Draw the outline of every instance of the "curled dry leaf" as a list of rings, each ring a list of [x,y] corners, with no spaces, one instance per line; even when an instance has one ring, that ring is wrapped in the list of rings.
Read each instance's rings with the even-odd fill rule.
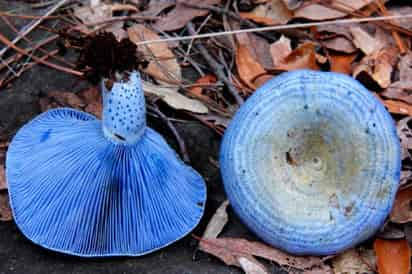
[[[408,243],[405,239],[399,240],[388,240],[376,239],[374,243],[374,247],[377,259],[378,274],[409,274],[411,267],[411,253],[410,248]]]
[[[270,53],[272,58],[273,64],[274,67],[278,66],[283,60],[285,58],[292,52],[291,44],[291,40],[288,38],[282,35],[279,40],[275,42],[270,45]]]
[[[179,29],[183,27],[194,18],[207,15],[210,12],[206,9],[200,9],[192,7],[198,5],[215,5],[220,4],[221,0],[194,0],[190,1],[190,6],[186,5],[184,0],[177,0],[175,8],[171,11],[165,16],[159,20],[154,24],[154,27],[162,31],[171,31]]]
[[[311,43],[304,43],[294,50],[285,58],[282,61],[275,69],[282,70],[291,71],[289,70],[306,69],[319,70],[319,67],[316,62],[316,55],[315,46]]]
[[[393,47],[389,48],[385,48],[381,50],[377,51],[370,55],[363,58],[359,64],[355,67],[353,72],[353,76],[357,78],[362,74],[369,77],[378,84],[381,88],[387,88],[391,83],[391,78],[393,67],[397,63],[398,49],[396,48]]]
[[[412,201],[412,188],[407,188],[405,189],[399,190],[396,196],[395,202],[393,206],[392,210],[390,214],[390,220],[395,223],[404,223],[412,221],[412,211],[410,206]]]
[[[74,16],[75,16],[79,19],[85,24],[93,24],[104,20],[112,17],[112,11],[111,6],[103,3],[99,3],[98,5],[85,5],[81,7],[76,8],[74,11]]]
[[[404,101],[405,102],[409,104],[412,104],[412,81],[397,81],[393,83],[387,88],[385,90],[381,95],[387,98]]]
[[[329,60],[331,68],[330,69],[331,71],[341,73],[347,74],[351,74],[352,72],[352,64],[355,59],[357,55],[358,54],[350,54],[352,55],[344,54],[336,54],[330,53],[329,56]]]
[[[259,242],[254,242],[238,238],[218,238],[214,239],[208,239],[200,240],[203,242],[201,249],[202,250],[217,257],[226,263],[227,265],[240,266],[237,258],[241,257],[254,256],[266,259],[277,263],[283,266],[287,266],[302,270],[307,270],[316,266],[320,266],[324,264],[323,259],[316,257],[309,256],[303,257],[299,257],[291,255],[279,250]]]
[[[101,118],[102,116],[102,104],[99,102],[94,102],[87,105],[84,110],[89,113],[92,114],[98,118]]]
[[[150,0],[146,8],[142,13],[142,15],[151,16],[156,16],[164,10],[175,5],[177,1],[173,0]]]
[[[267,40],[255,34],[251,33],[242,33],[240,34],[236,34],[236,39],[239,45],[246,47],[252,55],[255,60],[260,63],[263,67],[268,68],[273,67],[273,63],[271,58],[267,58],[270,54],[270,45]]]
[[[247,47],[241,45],[237,47],[236,56],[236,64],[238,73],[241,80],[250,88],[254,90],[258,87],[254,82],[257,77],[266,73],[266,72],[262,65],[254,59],[252,55],[249,51]]]
[[[358,26],[358,24],[352,24],[343,25],[337,24],[329,24],[318,26],[317,25],[316,30],[320,35],[322,39],[323,35],[328,35],[328,33],[330,37],[331,33],[334,36],[342,36],[348,39],[348,40],[352,40],[353,39],[352,35],[350,31],[350,27]]]
[[[10,221],[13,219],[12,214],[11,207],[10,209],[9,199],[7,191],[1,191],[0,194],[0,221]]]
[[[204,239],[210,239],[217,238],[217,237],[221,232],[226,224],[227,224],[228,220],[227,208],[229,204],[229,200],[225,200],[219,207],[214,214],[208,224],[202,237]],[[202,246],[202,240],[199,245]]]
[[[175,109],[184,110],[190,111],[194,113],[206,114],[208,112],[208,108],[200,101],[188,98],[178,92],[178,87],[168,87],[157,85],[151,83],[146,81],[142,81],[143,90],[147,93],[153,94],[158,96],[166,103],[170,106]]]
[[[409,158],[410,160],[411,156],[408,150],[412,148],[412,130],[410,126],[409,127],[410,122],[412,125],[412,117],[408,117],[401,119],[397,124],[397,133],[400,139],[402,152],[402,160]]]
[[[155,79],[174,84],[182,82],[182,77],[181,68],[177,61],[175,56],[169,48],[167,43],[153,43],[148,45],[138,45],[137,47],[140,52],[150,61],[148,65],[143,71],[148,74],[155,78]],[[161,39],[157,34],[141,24],[137,24],[127,29],[131,41],[136,44],[142,41]]]
[[[138,10],[135,6],[127,4],[121,4],[117,3],[113,4],[106,4],[99,1],[96,5],[85,5],[81,7],[74,9],[74,15],[81,21],[92,29],[96,29],[102,26],[95,24],[113,17],[113,12],[120,11],[128,11],[137,12]],[[122,28],[123,24],[122,22],[115,22],[105,27],[105,31],[112,32],[118,39],[122,37],[124,32]]]
[[[403,229],[391,222],[386,222],[383,227],[383,228],[380,229],[376,235],[376,237],[383,239],[392,240],[397,239],[401,239],[405,238],[405,234],[403,230]]]
[[[322,45],[329,49],[336,51],[351,54],[349,53],[353,53],[357,51],[357,49],[352,42],[352,41],[343,36],[337,36],[337,37],[329,39],[322,41]]]
[[[294,16],[296,18],[304,18],[312,20],[322,20],[333,19],[343,17],[347,15],[347,13],[342,12],[335,9],[324,6],[320,4],[311,4],[307,5],[303,5],[295,11]],[[344,1],[338,0],[327,1],[331,4],[329,5],[339,8],[348,9],[357,10],[367,5],[374,0],[348,0]]]
[[[383,103],[390,113],[398,114],[411,116],[412,114],[412,105],[399,101],[391,100],[384,100]]]
[[[272,0],[256,7],[250,12],[241,12],[240,15],[242,18],[251,20],[257,23],[268,25],[286,24],[293,17],[293,13],[290,11],[282,0]]]
[[[353,37],[353,43],[363,52],[367,55],[370,55],[380,50],[386,46],[384,42],[372,36],[365,30],[359,26],[354,26],[349,28]]]
[[[396,6],[388,8],[388,13],[392,15],[405,15],[412,14],[412,7],[409,5],[405,5],[403,6]],[[412,29],[412,21],[409,19],[399,19],[394,21],[396,23],[406,29]]]
[[[335,274],[343,274],[356,273],[371,274],[375,273],[376,258],[373,249],[357,249],[353,248],[355,249],[350,249],[342,253],[335,257],[331,260],[333,268]]]
[[[208,74],[201,77],[197,80],[196,80],[195,84],[203,85],[212,84],[216,83],[217,79],[216,76],[209,74]],[[189,89],[189,91],[190,93],[198,98],[208,101],[210,99],[202,93],[204,87],[200,86],[195,86]]]
[[[410,170],[403,170],[402,172],[401,170],[400,183],[400,188],[402,189],[404,187],[410,187],[409,183],[411,182],[412,178],[412,171]],[[410,159],[410,156],[409,157]]]
[[[77,109],[80,109],[86,105],[82,98],[81,98],[76,94],[72,92],[56,91],[52,91],[48,93],[48,96],[62,106],[70,106]]]
[[[399,73],[400,81],[412,82],[412,52],[408,52],[408,54],[407,54],[402,57],[401,58],[398,64]]]
[[[0,191],[4,190],[8,188],[5,175],[5,168],[3,164],[0,164]]]
[[[269,274],[269,272],[264,265],[254,258],[250,256],[246,257],[240,257],[239,256],[238,261],[242,269],[244,270],[245,274]]]
[[[302,0],[283,0],[284,3],[289,10],[294,10],[298,8],[302,5],[304,1]]]

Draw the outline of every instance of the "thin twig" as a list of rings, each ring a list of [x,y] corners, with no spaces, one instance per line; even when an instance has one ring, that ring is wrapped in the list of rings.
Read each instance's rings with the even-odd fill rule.
[[[256,28],[258,25],[248,20],[243,18],[238,14],[229,10],[225,7],[224,8],[216,6],[204,4],[195,4],[191,3],[188,1],[186,2],[182,1],[182,4],[191,8],[208,10],[213,12],[221,14],[226,15],[231,18],[236,20],[250,28]],[[274,36],[270,34],[266,33],[261,33],[261,35],[265,38],[274,41],[278,39]]]
[[[20,14],[16,14],[5,12],[0,11],[0,14],[1,16],[10,17],[22,19],[39,19],[43,20],[48,19],[57,19],[61,17],[59,16],[42,16],[30,15]]]
[[[0,14],[0,18],[8,25],[11,30],[17,34],[18,34],[18,30],[16,28],[7,18]],[[63,58],[58,57],[53,55],[52,58],[61,62],[73,68],[76,66]],[[22,39],[31,45],[34,45],[34,42],[28,38],[27,37],[23,37]],[[36,48],[41,52],[45,54],[49,53],[40,46]]]
[[[190,160],[186,147],[184,140],[181,138],[177,130],[167,116],[161,112],[159,108],[154,104],[152,105],[154,106],[149,105],[146,107],[150,110],[156,113],[167,125],[172,132],[176,139],[178,143],[179,149],[181,153],[183,160],[187,163],[191,162],[190,161]]]
[[[396,30],[392,30],[391,33],[399,49],[401,54],[405,54],[407,50],[406,51],[406,47],[402,39],[399,34]],[[382,15],[386,16],[390,15],[383,1],[384,0],[376,0],[376,2],[382,14]]]
[[[38,44],[31,48],[25,50],[29,53],[43,46],[52,42],[58,38],[58,35],[53,35],[39,42]],[[4,65],[0,65],[0,71],[4,68],[6,64],[9,65],[14,62],[18,61],[25,55],[20,54],[16,54],[12,56],[5,60],[5,64]]]
[[[209,53],[205,47],[200,43],[196,43],[195,45],[203,57],[210,66],[214,71],[217,77],[227,86],[229,91],[235,99],[238,105],[241,105],[244,101],[242,97],[241,97],[236,89],[231,82],[224,73],[223,66],[216,61]],[[192,37],[196,35],[193,35],[195,32],[193,25],[190,21],[187,25],[188,30]]]
[[[259,32],[274,31],[286,30],[300,28],[308,28],[312,27],[329,25],[334,24],[342,24],[340,25],[349,24],[367,22],[373,22],[412,18],[412,14],[405,15],[382,16],[376,17],[358,18],[331,20],[319,22],[301,23],[281,25],[253,28],[235,30],[200,34],[196,35],[194,34],[186,36],[174,37],[159,39],[150,40],[142,41],[135,44],[140,45],[148,44],[169,42],[178,41],[183,41],[195,39],[199,39],[222,36],[235,34]]]
[[[329,8],[334,9],[343,13],[346,13],[351,15],[360,19],[375,18],[380,18],[378,17],[368,17],[368,15],[361,11],[357,11],[355,10],[349,5],[341,1],[337,0],[335,0],[334,4],[332,4],[327,0],[316,0],[318,1],[323,5]],[[392,31],[392,30],[396,30],[399,32],[409,36],[412,36],[412,31],[411,31],[400,26],[396,24],[391,23],[392,19],[391,19],[389,18],[386,20],[370,20],[371,23]],[[404,16],[403,18],[407,18],[412,15],[410,14]],[[382,21],[389,21],[387,22],[380,22]],[[400,20],[402,17],[402,15],[398,15],[401,17]],[[385,17],[386,16],[381,16],[381,18]],[[393,19],[397,19],[398,18],[393,18]],[[338,4],[339,6],[335,5]]]
[[[34,29],[48,16],[49,16],[57,10],[62,6],[66,4],[66,3],[71,0],[62,0],[58,2],[52,7],[40,18],[36,21],[30,25],[20,34],[11,41],[11,44],[6,44],[6,47],[1,50],[0,51],[0,57],[2,57],[7,50],[14,45],[29,33]]]
[[[185,63],[188,56],[189,56],[191,49],[193,45],[194,39],[192,39],[189,44],[186,52],[183,59],[182,63]],[[199,27],[196,31],[196,34],[199,34],[203,27],[204,27],[211,17],[211,14],[209,14]]]
[[[72,74],[78,76],[83,76],[82,72],[67,68],[63,67],[59,65],[48,62],[47,61],[33,55],[33,56],[23,49],[20,48],[15,45],[3,35],[0,32],[0,42],[6,45],[8,47],[6,48],[11,48],[18,52],[19,53],[24,55],[29,56],[37,62],[60,71]]]

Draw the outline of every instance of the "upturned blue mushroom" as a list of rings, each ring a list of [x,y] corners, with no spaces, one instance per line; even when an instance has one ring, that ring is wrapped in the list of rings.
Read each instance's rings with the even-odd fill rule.
[[[164,247],[183,237],[197,225],[204,211],[206,192],[204,180],[196,171],[183,163],[160,135],[146,125],[145,102],[138,72],[133,72],[126,79],[115,82],[109,90],[103,83],[103,117],[102,122],[89,114],[69,108],[54,109],[41,114],[20,129],[12,140],[7,154],[6,173],[10,196],[11,206],[16,223],[25,236],[35,243],[49,249],[69,254],[88,257],[101,256],[139,256]]]
[[[393,120],[385,108],[367,89],[354,79],[341,74],[303,70],[285,73],[269,81],[256,91],[237,112],[225,133],[221,148],[220,163],[225,189],[235,212],[248,227],[267,243],[291,253],[305,255],[326,255],[340,252],[369,238],[382,226],[392,206],[399,182],[401,162],[400,147]]]

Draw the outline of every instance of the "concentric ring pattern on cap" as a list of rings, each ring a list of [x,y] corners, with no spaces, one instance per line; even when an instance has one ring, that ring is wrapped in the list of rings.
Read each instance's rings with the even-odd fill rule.
[[[360,243],[370,237],[380,228],[392,207],[400,176],[400,146],[393,120],[382,104],[368,90],[355,80],[342,74],[302,70],[283,74],[269,81],[255,92],[238,111],[225,133],[221,148],[220,163],[225,189],[234,210],[247,226],[265,241],[274,246],[295,254],[323,255],[336,253]]]

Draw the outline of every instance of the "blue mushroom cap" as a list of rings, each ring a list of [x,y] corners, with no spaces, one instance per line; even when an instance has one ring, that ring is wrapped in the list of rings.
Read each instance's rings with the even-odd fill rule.
[[[156,250],[170,244],[186,235],[197,225],[203,213],[206,196],[205,183],[198,173],[183,163],[160,135],[146,126],[144,99],[137,73],[133,73],[127,81],[114,84],[111,90],[103,90],[104,105],[103,122],[86,113],[68,108],[53,109],[40,115],[20,129],[12,141],[7,154],[6,171],[12,209],[15,221],[22,232],[33,242],[52,250],[85,257],[104,256],[139,256]]]
[[[237,112],[225,133],[221,148],[220,161],[225,190],[235,211],[247,226],[266,242],[291,253],[305,255],[324,255],[337,253],[369,238],[380,228],[391,209],[399,182],[401,162],[399,141],[392,118],[381,103],[364,87],[354,79],[341,74],[303,70],[282,74],[268,82],[256,91]]]

